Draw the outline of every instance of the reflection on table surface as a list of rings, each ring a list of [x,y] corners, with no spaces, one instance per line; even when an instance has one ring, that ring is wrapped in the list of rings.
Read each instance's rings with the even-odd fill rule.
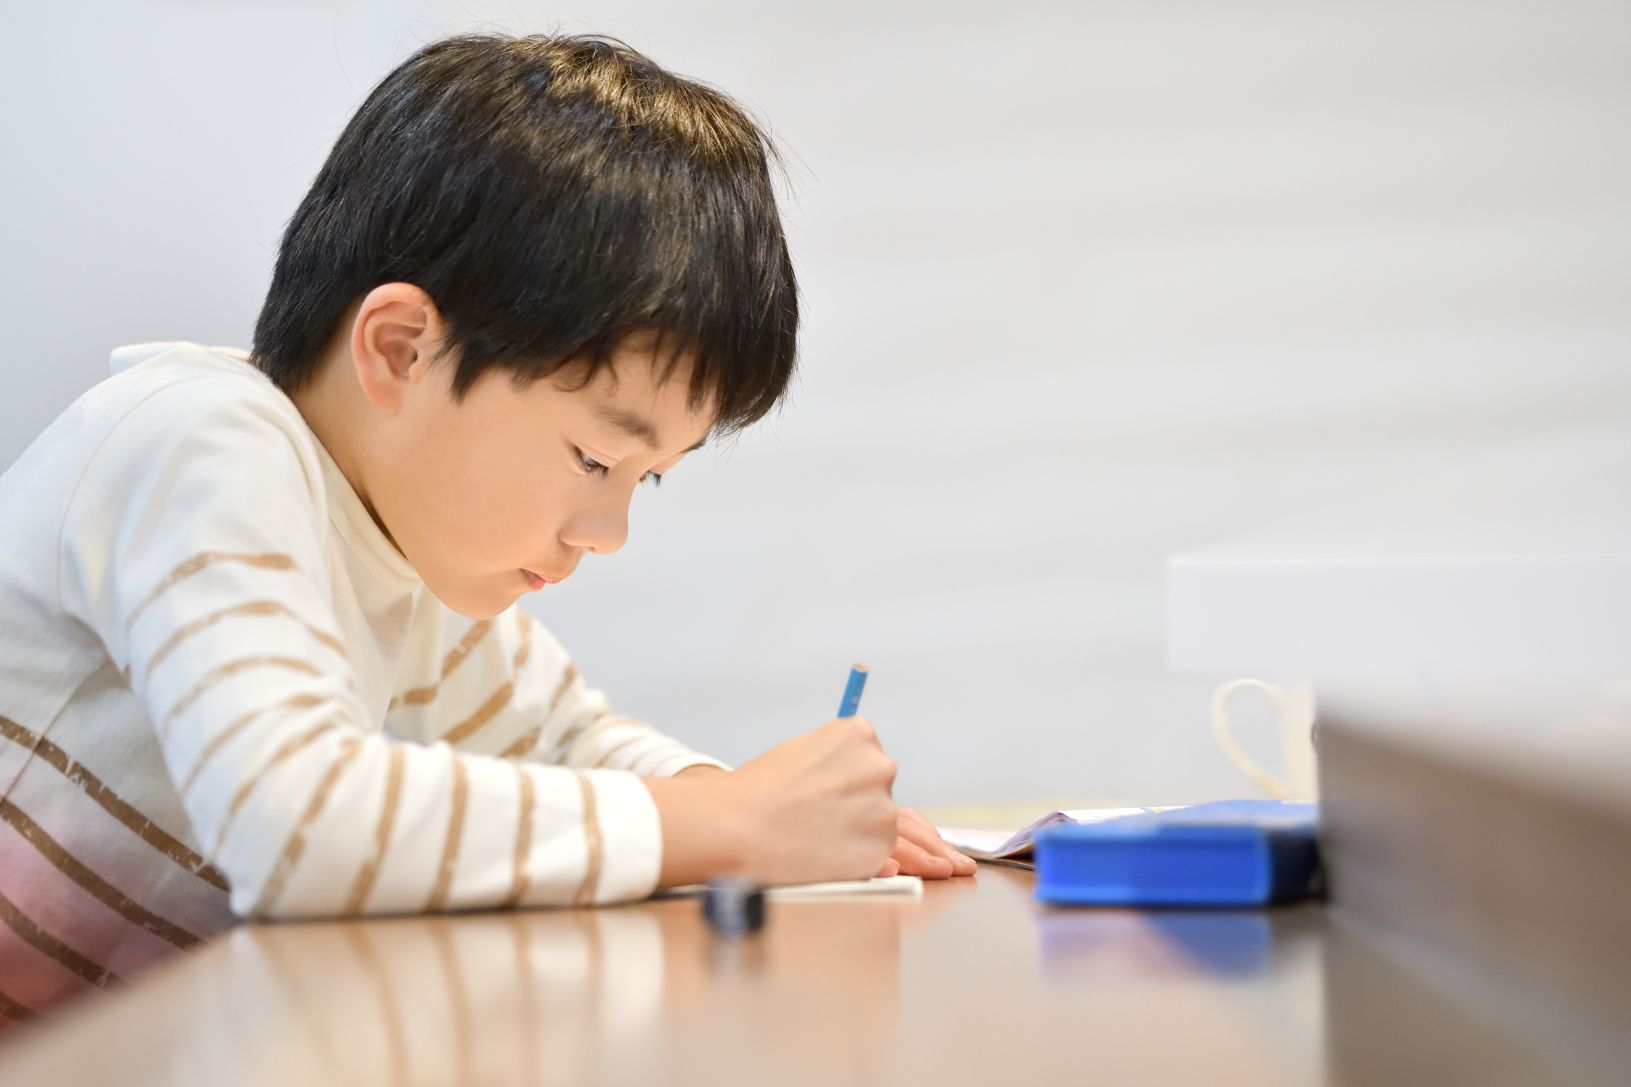
[[[711,936],[694,901],[670,900],[623,907],[346,922],[242,926],[124,988],[17,1031],[0,1051],[0,1082],[484,1084],[510,1082],[663,1082],[760,1078],[778,1083],[1175,1081],[1254,1084],[1409,1081],[1417,1070],[1466,1082],[1532,1082],[1545,1071],[1516,1046],[1423,986],[1405,967],[1371,950],[1317,904],[1269,911],[1219,913],[1049,909],[1034,902],[1032,873],[983,866],[977,878],[927,884],[923,899],[777,900],[760,935],[732,942]]]

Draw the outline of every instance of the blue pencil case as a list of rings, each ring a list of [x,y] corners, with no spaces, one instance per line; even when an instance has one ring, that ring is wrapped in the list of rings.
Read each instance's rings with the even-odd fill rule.
[[[1057,826],[1040,834],[1035,843],[1038,900],[1056,904],[1149,907],[1250,907],[1308,897],[1322,889],[1317,843],[1317,805],[1267,800],[1238,800],[1213,802],[1094,824]]]

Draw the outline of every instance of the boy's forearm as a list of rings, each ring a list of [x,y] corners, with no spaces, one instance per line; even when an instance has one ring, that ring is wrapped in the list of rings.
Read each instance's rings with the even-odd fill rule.
[[[662,832],[662,857],[658,887],[669,887],[700,882],[741,869],[746,850],[742,835],[749,821],[733,808],[723,788],[731,775],[715,766],[690,766],[668,778],[643,779],[658,809]]]

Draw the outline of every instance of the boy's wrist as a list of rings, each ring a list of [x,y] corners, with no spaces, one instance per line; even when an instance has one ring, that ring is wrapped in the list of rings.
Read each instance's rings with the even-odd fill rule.
[[[659,888],[702,882],[719,875],[738,872],[743,868],[748,850],[744,834],[752,822],[729,794],[735,776],[716,767],[692,766],[667,778],[642,779],[658,810],[662,841],[662,855],[658,884]]]

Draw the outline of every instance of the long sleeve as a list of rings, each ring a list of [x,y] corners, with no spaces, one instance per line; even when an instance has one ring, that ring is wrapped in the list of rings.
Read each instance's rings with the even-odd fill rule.
[[[425,674],[394,698],[385,725],[396,734],[424,742],[443,740],[465,751],[585,769],[620,769],[651,777],[669,776],[694,765],[728,768],[633,717],[612,712],[604,693],[588,684],[557,638],[518,604],[491,620],[472,621],[441,607],[428,621],[435,624],[438,652],[420,665]]]
[[[505,758],[456,750],[450,743],[400,743],[369,719],[337,620],[326,553],[324,485],[310,435],[288,405],[200,393],[207,379],[171,385],[140,403],[109,431],[70,499],[61,535],[58,585],[62,608],[96,633],[144,706],[199,848],[227,877],[233,911],[241,916],[282,917],[432,910],[519,904],[608,902],[643,897],[656,885],[662,839],[655,804],[635,773]],[[561,712],[587,713],[586,692]]]

